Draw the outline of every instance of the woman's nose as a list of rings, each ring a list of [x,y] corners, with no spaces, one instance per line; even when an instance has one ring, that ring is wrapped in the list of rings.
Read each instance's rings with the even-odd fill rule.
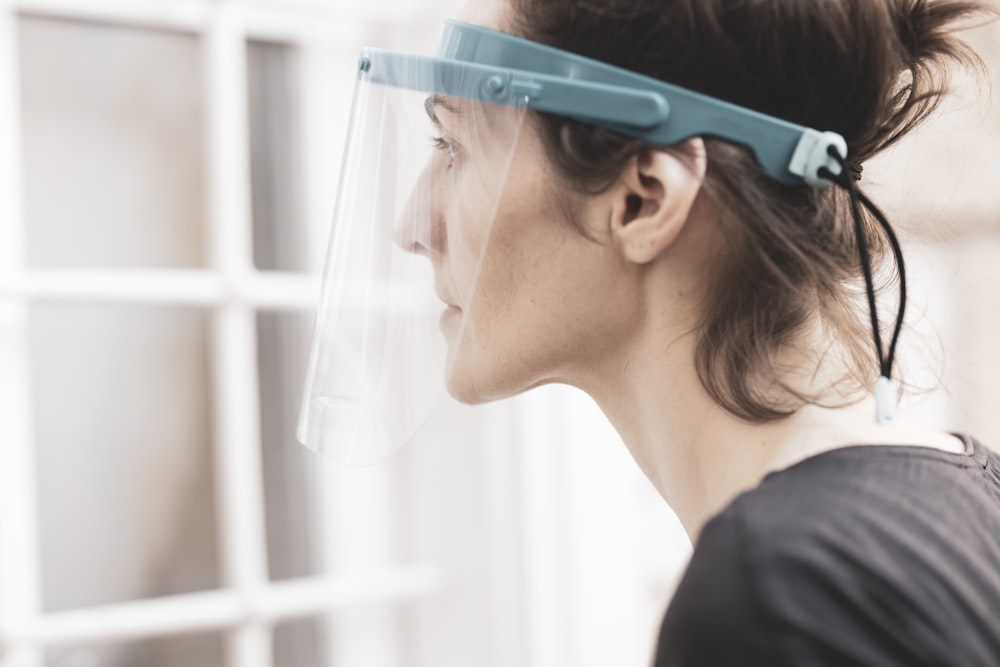
[[[432,173],[432,164],[428,163],[419,176],[401,214],[394,224],[393,241],[396,246],[405,251],[433,258],[443,251],[445,235],[441,209],[439,205],[440,199],[434,190],[435,180]]]

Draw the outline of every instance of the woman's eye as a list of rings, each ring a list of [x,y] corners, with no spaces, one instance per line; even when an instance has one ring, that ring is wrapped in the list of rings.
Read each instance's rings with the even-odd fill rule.
[[[442,137],[432,137],[432,144],[434,148],[447,154],[449,160],[448,167],[452,167],[455,163],[457,157],[458,151],[457,147],[450,143]]]

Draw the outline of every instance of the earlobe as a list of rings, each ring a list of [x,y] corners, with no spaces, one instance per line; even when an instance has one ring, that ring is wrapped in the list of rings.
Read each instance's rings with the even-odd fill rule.
[[[677,238],[689,217],[704,180],[707,164],[704,142],[698,137],[667,150],[646,150],[631,159],[625,168],[615,189],[615,199],[612,207],[611,232],[625,259],[633,263],[644,264],[653,261]]]

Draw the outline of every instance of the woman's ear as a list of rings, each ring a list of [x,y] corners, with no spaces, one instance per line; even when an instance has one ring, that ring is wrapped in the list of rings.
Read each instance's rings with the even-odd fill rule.
[[[611,233],[626,260],[639,264],[649,263],[660,255],[677,237],[688,219],[703,183],[707,167],[706,148],[701,138],[693,138],[673,147],[669,151],[647,149],[632,158],[627,164],[613,190]]]

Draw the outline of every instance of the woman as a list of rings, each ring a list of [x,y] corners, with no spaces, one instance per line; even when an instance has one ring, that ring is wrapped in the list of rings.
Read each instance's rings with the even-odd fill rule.
[[[461,19],[736,104],[707,110],[757,122],[747,109],[800,126],[831,131],[846,141],[846,154],[833,142],[818,156],[826,161],[802,184],[761,166],[767,139],[748,151],[739,131],[720,128],[667,146],[602,120],[601,87],[593,87],[592,104],[552,114],[540,86],[570,83],[538,77],[519,86],[527,112],[508,99],[486,112],[482,99],[505,94],[516,78],[491,77],[462,92],[479,65],[454,73],[454,62],[435,63],[434,78],[456,94],[428,96],[425,107],[435,127],[437,155],[427,166],[396,231],[396,244],[431,261],[437,293],[448,306],[440,322],[448,348],[448,391],[471,404],[506,397],[552,381],[574,385],[591,394],[617,429],[636,461],[681,520],[696,549],[662,624],[656,665],[1000,665],[1000,460],[972,438],[941,433],[895,415],[892,373],[898,326],[889,337],[876,300],[878,269],[893,251],[902,278],[903,264],[891,227],[854,183],[864,162],[909,133],[938,105],[948,64],[975,60],[953,33],[958,24],[987,12],[973,0],[618,0],[507,0],[471,3]],[[431,89],[415,76],[409,88]],[[648,99],[636,93],[636,113]]]

